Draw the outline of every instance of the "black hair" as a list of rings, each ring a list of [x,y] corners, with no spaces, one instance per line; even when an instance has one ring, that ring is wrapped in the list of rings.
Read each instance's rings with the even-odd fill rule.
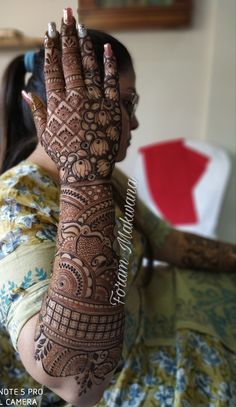
[[[33,151],[37,144],[37,137],[32,115],[28,106],[21,96],[21,91],[31,92],[39,96],[42,101],[46,104],[46,97],[43,68],[44,62],[44,50],[42,49],[34,53],[33,67],[33,71],[26,85],[25,83],[26,71],[24,61],[24,55],[16,57],[8,66],[3,76],[1,93],[0,118],[0,134],[1,168],[0,173],[4,172],[28,157]],[[110,35],[101,31],[93,30],[88,31],[93,43],[100,71],[102,77],[104,73],[103,62],[104,43],[110,43],[117,60],[117,65],[119,73],[123,73],[133,68],[132,58],[125,46],[116,39]]]

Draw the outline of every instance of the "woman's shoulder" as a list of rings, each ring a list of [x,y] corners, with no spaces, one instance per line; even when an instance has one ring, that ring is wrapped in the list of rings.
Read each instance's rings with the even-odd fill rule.
[[[30,185],[36,184],[40,187],[52,187],[57,188],[57,187],[53,180],[49,176],[43,168],[34,163],[27,160],[24,160],[15,166],[11,168],[5,172],[0,176],[0,187],[4,189],[5,188],[12,188],[18,185],[22,182],[30,187]]]
[[[10,202],[12,199],[19,203],[23,204],[27,206],[32,202],[40,204],[40,202],[45,202],[45,201],[58,203],[59,195],[58,187],[45,171],[37,165],[26,160],[24,160],[14,167],[8,170],[0,176],[0,205],[4,205]]]
[[[24,161],[18,165],[1,175],[0,180],[0,259],[15,251],[16,248],[23,244],[35,244],[45,240],[55,241],[55,237],[59,214],[58,199],[58,188],[50,178],[34,164]]]

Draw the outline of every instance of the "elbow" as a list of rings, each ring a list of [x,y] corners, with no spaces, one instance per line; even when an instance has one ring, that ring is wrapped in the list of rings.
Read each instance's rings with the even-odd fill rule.
[[[79,388],[75,391],[69,388],[64,388],[64,386],[57,388],[52,388],[51,386],[51,390],[59,396],[66,402],[74,407],[92,407],[98,404],[102,398],[103,397],[103,393],[105,389],[100,387],[101,386],[95,386],[99,388],[91,390],[82,395],[79,395]]]
[[[35,361],[34,354],[35,351],[34,346],[34,338],[35,326],[38,314],[29,320],[22,329],[20,335],[18,342],[18,347],[21,360],[26,370],[32,378],[48,388],[68,403],[69,403],[76,407],[91,407],[97,404],[101,399],[105,390],[108,386],[113,375],[114,371],[113,371],[106,375],[99,385],[92,383],[91,387],[87,386],[86,390],[79,385],[75,376],[57,377],[49,375],[44,369],[41,361]],[[81,384],[86,381],[84,376],[80,377]]]
[[[54,378],[52,384],[51,378],[46,377],[48,379],[43,381],[43,384],[51,390],[66,402],[74,407],[92,407],[98,404],[102,398],[104,392],[109,384],[107,377],[103,382],[98,385],[94,384],[89,388],[86,389],[86,391],[82,391],[80,385],[76,382],[75,377],[71,377],[58,378]]]
[[[42,368],[37,366],[33,373],[32,369],[28,369],[28,373],[37,381],[48,388],[66,402],[74,407],[92,407],[96,405],[102,398],[104,392],[109,384],[106,379],[99,385],[94,385],[86,389],[86,392],[84,392],[73,376],[63,377],[53,377],[48,375]]]

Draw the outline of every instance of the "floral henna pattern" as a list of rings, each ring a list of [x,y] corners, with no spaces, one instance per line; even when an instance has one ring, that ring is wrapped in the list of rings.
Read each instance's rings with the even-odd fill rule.
[[[79,93],[75,91],[71,91],[66,101],[60,101],[54,112],[50,114],[47,129],[42,136],[42,143],[50,156],[56,163],[60,171],[61,181],[65,183],[86,180],[92,181],[96,179],[100,179],[110,175],[115,163],[115,158],[119,147],[120,123],[121,117],[120,108],[118,103],[114,104],[107,100],[96,102],[93,100],[81,101],[80,108],[75,110],[73,104],[76,97],[79,101]],[[116,130],[117,137],[109,137],[107,133],[112,125]],[[57,100],[55,96],[54,103]],[[106,171],[103,170],[106,166]]]
[[[114,207],[110,183],[97,185],[84,186],[79,189],[68,186],[61,189],[61,211],[63,218],[59,226],[56,259],[49,289],[43,303],[35,339],[36,343],[35,359],[41,361],[45,370],[49,375],[59,377],[74,376],[80,388],[80,395],[84,394],[94,384],[100,384],[106,376],[115,369],[120,359],[124,327],[124,316],[123,307],[111,305],[109,301],[112,289],[117,281],[118,259],[112,248],[114,239],[113,231],[114,219]]]
[[[78,40],[75,25],[67,25],[63,23],[61,36],[62,48],[62,58],[59,51],[58,38],[52,40],[46,36],[45,45],[45,71],[46,85],[48,100],[46,129],[40,131],[41,142],[48,154],[56,164],[60,172],[60,179],[62,184],[71,184],[76,182],[85,183],[93,181],[109,179],[115,163],[115,159],[118,151],[121,132],[121,111],[119,101],[118,76],[114,54],[108,57],[104,55],[104,69],[105,73],[104,90],[102,90],[100,75],[93,49],[92,42],[88,36]],[[35,123],[39,123],[41,113],[40,109],[34,112]]]
[[[84,82],[87,88],[88,93],[92,99],[93,98],[98,99],[102,97],[101,86],[101,77],[97,63],[93,48],[93,45],[89,37],[85,37],[80,39],[80,45],[82,61],[84,69]],[[113,76],[116,72],[114,69]]]

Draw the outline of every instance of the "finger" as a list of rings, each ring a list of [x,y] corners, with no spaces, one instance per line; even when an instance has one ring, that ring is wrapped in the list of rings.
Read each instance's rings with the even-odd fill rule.
[[[45,51],[44,73],[45,79],[45,83],[48,101],[49,102],[52,95],[56,93],[64,93],[65,89],[65,85],[62,67],[61,60],[61,49],[59,33],[56,30],[56,24],[52,22],[48,24],[48,31],[45,35],[44,43]]]
[[[71,8],[67,8],[63,10],[64,14],[61,27],[62,54],[62,65],[64,74],[66,89],[67,91],[73,89],[84,89],[85,85],[83,80],[82,71],[81,58],[79,48],[79,44],[75,20],[73,16]]]
[[[82,60],[82,64],[84,81],[88,94],[93,98],[99,99],[102,95],[101,79],[98,65],[94,49],[93,44],[90,37],[87,32],[87,30],[84,25],[80,24],[78,26],[78,30],[80,49]]]
[[[30,108],[32,113],[37,133],[39,140],[41,140],[42,136],[42,135],[45,131],[46,127],[47,115],[46,107],[45,106],[39,97],[31,93],[27,93],[24,91],[22,91],[22,96]]]
[[[119,101],[119,78],[117,66],[116,59],[111,48],[111,44],[105,44],[104,47],[104,85],[105,97],[108,99],[115,101]]]

